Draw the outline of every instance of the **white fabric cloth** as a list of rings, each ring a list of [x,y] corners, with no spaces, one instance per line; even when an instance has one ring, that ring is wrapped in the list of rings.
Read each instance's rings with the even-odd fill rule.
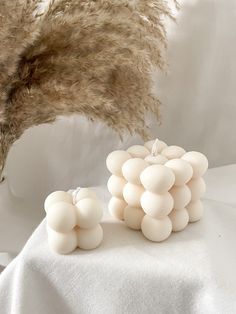
[[[98,249],[91,251],[76,250],[73,254],[65,256],[57,255],[48,249],[45,225],[45,219],[35,231],[20,254],[4,271],[0,277],[0,314],[47,314],[55,313],[59,314],[98,313],[104,314],[119,313],[139,314],[166,313],[196,314],[205,313],[236,313],[236,278],[235,274],[236,254],[233,243],[236,236],[236,197],[235,193],[236,171],[236,165],[209,170],[206,177],[208,191],[204,200],[205,216],[201,221],[189,225],[183,232],[172,234],[168,240],[162,243],[152,243],[145,239],[140,232],[130,230],[122,223],[117,221],[106,214],[102,223],[104,230],[104,241]],[[106,204],[109,196],[105,188],[99,188],[99,194]]]

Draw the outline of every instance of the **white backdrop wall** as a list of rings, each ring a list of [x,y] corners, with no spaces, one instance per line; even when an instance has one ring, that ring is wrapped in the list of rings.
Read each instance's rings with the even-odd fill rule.
[[[219,0],[205,0],[203,1],[184,1],[177,21],[177,25],[172,27],[168,53],[169,67],[169,72],[167,76],[158,77],[157,91],[161,96],[163,107],[163,124],[159,127],[154,127],[154,133],[171,143],[177,143],[189,150],[194,149],[200,150],[208,156],[211,167],[228,164],[236,162],[236,91],[235,87],[236,73],[236,0],[223,1]]]

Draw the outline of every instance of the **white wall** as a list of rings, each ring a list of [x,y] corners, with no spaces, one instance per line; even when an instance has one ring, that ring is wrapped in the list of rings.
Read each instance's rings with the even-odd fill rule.
[[[163,104],[162,113],[162,126],[153,126],[154,133],[171,144],[176,143],[190,150],[195,149],[203,152],[208,156],[211,167],[228,164],[236,162],[236,57],[236,0],[223,1],[219,0],[206,0],[202,1],[184,1],[177,25],[172,28],[168,51],[169,71],[167,75],[158,76],[157,92],[160,96]]]

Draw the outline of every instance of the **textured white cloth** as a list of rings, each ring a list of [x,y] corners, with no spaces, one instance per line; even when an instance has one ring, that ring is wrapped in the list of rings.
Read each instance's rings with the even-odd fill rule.
[[[183,232],[172,234],[168,240],[162,243],[152,243],[145,239],[140,232],[130,230],[123,224],[105,215],[102,225],[104,229],[104,241],[98,249],[91,251],[76,250],[73,254],[65,256],[57,255],[48,249],[44,220],[33,234],[20,254],[5,270],[0,277],[0,314],[42,314],[99,313],[103,314],[124,313],[136,314],[169,313],[236,313],[236,278],[235,274],[236,256],[235,248],[233,244],[236,236],[236,197],[235,193],[236,173],[236,165],[226,167],[218,168],[208,171],[206,178],[208,189],[204,202],[205,208],[205,216],[200,222],[189,225]],[[100,188],[99,193],[105,203],[109,196],[105,189]]]

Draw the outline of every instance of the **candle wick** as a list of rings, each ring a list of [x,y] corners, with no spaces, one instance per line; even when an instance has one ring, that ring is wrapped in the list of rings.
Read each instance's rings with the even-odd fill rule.
[[[78,194],[81,189],[81,187],[77,187],[72,193],[72,199],[74,206],[76,203],[76,199]]]
[[[156,139],[152,147],[151,154],[151,156],[157,156],[158,152],[158,146],[159,142],[158,144],[159,140],[157,139]]]

